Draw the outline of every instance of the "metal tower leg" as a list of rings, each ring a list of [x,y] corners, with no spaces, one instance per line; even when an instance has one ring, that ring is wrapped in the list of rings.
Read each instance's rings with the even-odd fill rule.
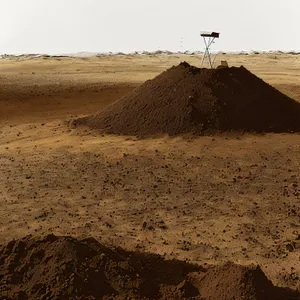
[[[205,61],[206,57],[208,58],[208,63],[209,61],[210,68],[213,68],[213,64],[211,59],[210,48],[211,44],[213,43],[215,38],[214,37],[210,37],[207,42],[206,37],[203,37],[205,45],[205,51],[202,61],[201,66],[202,68]]]

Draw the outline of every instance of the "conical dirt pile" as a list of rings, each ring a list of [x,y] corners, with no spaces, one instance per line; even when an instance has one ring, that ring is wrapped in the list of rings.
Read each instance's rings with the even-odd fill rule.
[[[152,80],[148,81],[132,92],[103,110],[96,115],[78,119],[73,122],[74,125],[85,125],[112,134],[118,134],[144,136],[156,134],[166,134],[173,135],[187,133],[204,134],[210,132],[219,132],[235,130],[242,131],[273,132],[281,132],[300,131],[300,104],[280,92],[260,79],[243,67],[235,67],[220,69],[201,69],[191,66],[187,63],[183,63],[164,72]]]
[[[259,268],[251,268],[238,266],[231,264],[206,270],[200,267],[176,260],[168,261],[157,255],[135,252],[129,252],[119,249],[110,249],[100,244],[92,238],[80,240],[69,237],[58,237],[50,235],[42,239],[27,237],[23,239],[11,242],[0,248],[0,299],[122,299],[176,299],[225,300],[229,299],[270,300],[296,299],[299,293],[284,289],[274,287]]]
[[[228,263],[223,266],[218,266],[208,270],[204,275],[198,276],[191,276],[190,280],[201,292],[202,299],[224,299],[222,300],[241,299],[254,300],[259,299],[263,300],[274,299],[283,299],[287,294],[282,290],[274,288],[272,282],[268,279],[259,266],[248,266],[248,267],[232,264],[234,263]]]

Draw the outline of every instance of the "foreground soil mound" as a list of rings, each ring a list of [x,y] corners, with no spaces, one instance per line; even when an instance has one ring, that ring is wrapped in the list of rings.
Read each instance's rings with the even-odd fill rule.
[[[101,130],[105,133],[144,136],[162,133],[172,135],[184,133],[202,134],[207,132],[239,130],[244,131],[273,132],[287,132],[300,130],[300,104],[280,92],[260,79],[243,67],[235,67],[219,69],[201,69],[191,66],[187,63],[183,63],[164,72],[152,80],[148,81],[123,98],[109,106],[96,115],[82,118],[74,121],[74,125],[86,125],[92,128]]]
[[[223,266],[219,266],[208,270],[204,275],[199,276],[192,274],[189,279],[192,284],[197,287],[200,292],[203,299],[247,299],[251,300],[260,299],[288,299],[285,297],[291,297],[293,300],[293,296],[287,292],[274,287],[271,281],[269,281],[259,266],[249,266],[247,267],[228,263]]]
[[[221,267],[217,267],[206,270],[201,267],[174,260],[168,261],[157,255],[126,252],[120,249],[110,249],[100,244],[94,239],[77,240],[70,237],[58,237],[50,235],[42,239],[27,237],[21,240],[12,241],[7,245],[0,248],[0,299],[151,299],[222,299],[294,299],[297,293],[283,289],[275,288],[258,267],[242,267],[229,263]]]

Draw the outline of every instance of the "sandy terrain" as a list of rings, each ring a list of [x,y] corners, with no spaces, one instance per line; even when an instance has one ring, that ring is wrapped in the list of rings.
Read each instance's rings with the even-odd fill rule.
[[[162,55],[158,56],[117,56],[93,58],[18,58],[0,59],[0,245],[29,234],[40,235],[49,233],[79,237],[92,236],[108,245],[120,246],[129,251],[137,249],[204,265],[232,261],[240,264],[259,263],[264,272],[275,284],[299,289],[300,260],[300,134],[239,135],[235,134],[213,137],[161,137],[139,140],[134,137],[100,136],[89,130],[69,129],[67,122],[76,117],[94,113],[148,79],[152,78],[169,67],[183,61],[199,66],[202,59],[196,56]],[[242,65],[289,96],[300,101],[300,56],[280,54],[256,55],[225,55],[218,58],[227,60],[230,65]]]

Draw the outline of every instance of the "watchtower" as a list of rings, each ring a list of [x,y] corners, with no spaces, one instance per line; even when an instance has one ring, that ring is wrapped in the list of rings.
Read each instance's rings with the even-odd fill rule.
[[[213,68],[214,58],[212,61],[212,56],[210,50],[212,43],[214,43],[215,39],[220,37],[220,33],[214,32],[201,32],[200,34],[204,41],[205,45],[205,52],[202,60],[201,67],[203,67],[205,61],[207,58],[210,67]]]

